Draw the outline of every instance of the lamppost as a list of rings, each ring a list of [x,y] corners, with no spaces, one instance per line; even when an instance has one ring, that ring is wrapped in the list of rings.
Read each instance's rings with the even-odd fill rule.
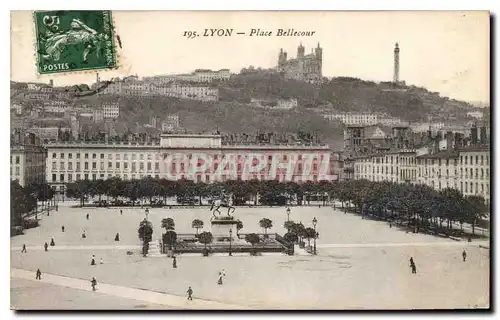
[[[144,230],[144,241],[143,256],[146,257],[146,249],[145,251],[146,245],[147,234],[146,233],[148,225],[148,220],[149,210],[150,209],[146,208],[145,213],[145,220],[144,218],[145,223]],[[149,241],[147,244],[149,248]]]
[[[288,206],[286,211],[287,217],[287,221],[290,221],[290,219],[289,219],[291,211],[289,207]]]
[[[314,240],[314,255],[316,255],[317,254],[316,249],[316,240],[317,234],[316,230],[317,220],[315,216],[312,221],[315,233]]]
[[[229,232],[229,239],[230,243],[229,250],[229,256],[232,256],[232,232],[233,234],[232,229],[230,229]]]

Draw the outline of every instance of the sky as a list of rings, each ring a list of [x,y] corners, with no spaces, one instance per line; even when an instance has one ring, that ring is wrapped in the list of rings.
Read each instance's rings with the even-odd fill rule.
[[[116,32],[122,41],[122,49],[118,49],[120,69],[113,71],[99,71],[100,78],[104,80],[114,77],[135,74],[141,77],[162,74],[188,73],[199,68],[216,70],[226,68],[236,73],[249,65],[265,68],[276,67],[280,47],[288,52],[288,57],[295,58],[300,41],[308,54],[319,42],[323,50],[323,75],[327,77],[356,77],[364,80],[379,81],[393,81],[393,46],[398,41],[400,49],[400,78],[410,85],[423,86],[442,95],[461,100],[489,102],[490,90],[490,20],[488,11],[420,11],[379,12],[289,11],[206,12],[196,11],[173,12],[163,11],[112,11]],[[52,78],[56,86],[95,82],[96,72],[62,74],[47,76],[38,76],[36,70],[34,22],[30,11],[11,11],[11,80],[20,81],[47,82]],[[234,28],[234,35],[229,37],[199,37],[190,40],[183,36],[185,31],[196,31],[200,34],[211,28]],[[316,31],[312,37],[279,37],[275,35],[278,28],[300,31]],[[248,34],[251,28],[272,31],[272,36],[250,37]],[[244,31],[248,35],[235,35]]]

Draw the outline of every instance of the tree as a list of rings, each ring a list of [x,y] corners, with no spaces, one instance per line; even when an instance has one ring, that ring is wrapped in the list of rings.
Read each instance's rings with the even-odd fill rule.
[[[208,244],[212,243],[213,239],[213,236],[211,232],[203,232],[199,234],[198,239],[199,242],[204,244],[204,255],[207,256],[208,256],[207,244]]]
[[[486,217],[489,212],[488,208],[485,204],[484,198],[480,196],[469,196],[465,197],[465,207],[466,221],[471,224],[472,229],[472,233],[475,234],[475,226],[478,219]]]
[[[67,185],[66,191],[66,195],[69,199],[70,198],[80,199],[80,207],[83,207],[85,203],[85,198],[90,194],[91,182],[87,180],[79,180],[74,183],[71,183]],[[49,192],[50,187],[44,187],[41,192]]]
[[[289,221],[285,221],[284,226],[285,230],[286,229],[289,233],[290,231],[293,227],[294,223],[295,225],[294,221],[290,220]]]
[[[299,242],[302,242],[302,240],[305,236],[305,226],[304,226],[301,221],[300,223],[297,223],[293,224],[290,230],[290,232],[294,233],[298,236],[299,240]]]
[[[98,195],[99,199],[98,197],[99,202],[101,201],[101,197],[102,195],[107,193],[107,185],[105,181],[101,179],[100,179],[93,182],[91,190],[93,195]]]
[[[199,229],[203,228],[204,224],[202,220],[198,219],[194,219],[192,222],[192,228],[195,228],[196,230],[196,235],[198,235],[198,229]]]
[[[173,219],[171,218],[165,218],[161,220],[161,227],[166,229],[166,231],[173,230],[175,229],[175,223]]]
[[[273,225],[271,220],[267,218],[264,218],[259,221],[259,226],[265,230],[265,234],[267,235],[267,229],[268,229],[272,228]]]
[[[13,226],[22,225],[23,221],[24,215],[29,213],[36,208],[36,198],[30,193],[28,188],[24,188],[16,181],[11,181],[11,225]]]
[[[237,220],[236,228],[237,230],[237,234],[238,236],[238,232],[243,228],[243,224],[241,220]]]
[[[169,246],[169,250],[172,250],[172,247],[176,244],[177,236],[176,232],[172,230],[170,230],[163,234],[163,243],[168,245]]]
[[[128,181],[125,187],[124,193],[125,197],[129,198],[131,200],[133,205],[134,205],[135,201],[139,198],[139,184],[137,180],[131,180],[129,181]]]
[[[139,239],[143,241],[143,255],[145,256],[148,252],[149,246],[149,242],[153,241],[152,240],[153,228],[152,223],[144,219],[144,220],[140,222],[139,229],[138,228]]]
[[[194,193],[198,195],[199,201],[199,205],[202,205],[202,198],[207,196],[208,192],[207,184],[205,182],[199,181],[195,183],[194,188]]]
[[[260,242],[260,238],[257,234],[253,233],[251,233],[245,235],[245,241],[246,241],[252,245],[252,250],[251,254],[254,255],[255,255],[255,247],[254,249],[255,244],[259,243]]]
[[[285,241],[287,241],[289,243],[296,243],[298,241],[298,237],[295,233],[291,232],[287,232],[283,237]]]
[[[308,246],[310,246],[310,240],[316,238],[316,232],[313,228],[309,227],[305,229],[304,237],[308,240]]]
[[[119,197],[124,195],[124,184],[122,180],[118,177],[113,177],[107,180],[106,179],[107,185],[106,195],[110,196],[111,197],[115,200]]]

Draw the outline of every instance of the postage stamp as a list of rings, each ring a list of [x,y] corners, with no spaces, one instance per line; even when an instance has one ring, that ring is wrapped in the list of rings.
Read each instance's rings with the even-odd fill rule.
[[[117,62],[112,15],[110,11],[34,11],[37,52],[37,69],[40,74],[49,74],[100,69],[112,69],[117,67]]]

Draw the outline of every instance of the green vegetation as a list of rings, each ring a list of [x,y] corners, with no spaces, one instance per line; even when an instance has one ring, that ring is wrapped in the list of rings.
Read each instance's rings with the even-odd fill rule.
[[[483,198],[478,196],[464,196],[457,190],[449,188],[438,191],[424,185],[398,184],[390,182],[373,182],[365,180],[355,180],[340,182],[330,182],[324,181],[303,183],[253,180],[249,181],[233,180],[209,184],[184,180],[175,181],[147,178],[140,180],[122,181],[118,177],[107,180],[79,181],[67,186],[67,197],[77,196],[84,198],[90,195],[121,197],[132,199],[148,199],[154,202],[153,198],[164,198],[163,204],[167,205],[167,197],[183,197],[187,194],[194,195],[202,194],[218,197],[222,188],[234,197],[238,197],[246,202],[252,199],[259,199],[259,204],[269,205],[277,203],[279,199],[285,199],[283,206],[290,203],[309,204],[311,199],[322,201],[323,205],[332,200],[340,201],[344,210],[348,210],[347,205],[353,205],[351,212],[405,226],[415,232],[425,231],[451,233],[454,221],[461,224],[468,223],[474,226],[487,216],[490,211]],[[306,238],[303,225],[287,223],[285,227],[299,237]],[[266,231],[272,227],[272,221],[263,218],[259,225]],[[173,219],[168,225],[165,218],[161,226],[169,230],[174,228]],[[27,211],[23,207],[19,207],[14,212]],[[151,190],[145,190],[142,186],[146,186]],[[82,194],[78,190],[85,190]],[[442,226],[446,221],[446,227]],[[121,190],[120,194],[115,192]]]
[[[264,229],[266,236],[267,234],[267,229],[273,228],[272,227],[273,225],[271,220],[267,218],[264,218],[259,221],[259,223],[260,227]]]
[[[199,219],[194,219],[192,222],[192,228],[195,228],[196,230],[196,235],[198,235],[198,229],[202,229],[204,225],[203,221]]]

